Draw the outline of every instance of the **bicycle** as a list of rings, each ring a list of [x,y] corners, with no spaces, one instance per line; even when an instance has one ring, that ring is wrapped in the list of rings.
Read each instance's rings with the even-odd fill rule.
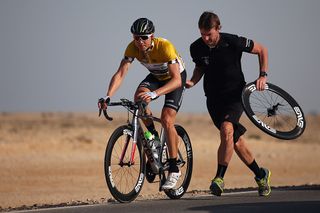
[[[168,153],[165,133],[161,126],[160,137],[160,152],[155,155],[144,135],[143,127],[140,120],[150,118],[154,121],[160,123],[160,119],[156,117],[146,115],[144,111],[146,105],[142,102],[135,103],[126,99],[120,99],[120,102],[110,102],[107,106],[121,106],[127,109],[128,115],[127,124],[117,127],[110,137],[105,152],[104,165],[105,179],[110,192],[115,199],[121,203],[133,201],[139,194],[146,178],[149,183],[153,183],[156,177],[159,176],[159,191],[162,191],[161,187],[164,183],[168,174],[169,165],[167,161],[168,157]],[[187,190],[192,176],[193,158],[192,148],[190,139],[185,129],[180,125],[176,124],[175,127],[179,137],[177,164],[181,172],[181,176],[175,188],[164,191],[167,196],[172,199],[178,199],[182,197]],[[102,111],[107,120],[112,121],[112,118],[108,115],[107,110],[99,109],[99,117]],[[130,114],[133,115],[130,121]]]
[[[244,88],[242,92],[242,102],[244,110],[247,115],[252,122],[259,128],[266,133],[274,137],[281,139],[289,140],[294,139],[302,135],[306,127],[306,120],[303,112],[301,108],[294,98],[285,91],[279,87],[275,85],[270,83],[266,83],[265,90],[259,92],[256,88],[256,82],[252,82],[247,84]]]

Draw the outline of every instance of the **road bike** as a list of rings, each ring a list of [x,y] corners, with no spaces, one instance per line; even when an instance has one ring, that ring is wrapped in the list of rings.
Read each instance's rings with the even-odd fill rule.
[[[144,136],[144,126],[141,125],[141,119],[152,119],[154,122],[161,123],[159,118],[145,114],[145,104],[142,102],[135,103],[126,99],[120,99],[120,102],[112,102],[108,103],[108,108],[112,106],[121,106],[127,109],[128,115],[127,123],[115,129],[109,139],[105,152],[104,165],[105,179],[110,192],[115,199],[121,203],[133,201],[139,194],[146,178],[149,183],[154,183],[157,175],[159,178],[159,191],[162,191],[161,187],[164,183],[168,174],[169,165],[168,162],[168,151],[165,131],[161,127],[160,134],[160,148],[156,153],[152,148]],[[185,129],[180,125],[176,124],[175,127],[179,138],[177,164],[181,172],[181,176],[175,188],[163,191],[170,199],[178,199],[182,197],[187,190],[192,176],[193,160],[193,153],[190,139]],[[99,117],[102,111],[107,120],[113,120],[108,114],[106,110],[99,110]]]
[[[251,121],[259,128],[266,133],[274,137],[281,139],[289,140],[294,139],[302,135],[306,127],[306,120],[303,112],[301,108],[294,98],[285,91],[279,87],[275,85],[270,83],[266,83],[265,91],[258,91],[256,87],[256,82],[252,82],[247,84],[244,88],[242,92],[242,102],[245,112]]]

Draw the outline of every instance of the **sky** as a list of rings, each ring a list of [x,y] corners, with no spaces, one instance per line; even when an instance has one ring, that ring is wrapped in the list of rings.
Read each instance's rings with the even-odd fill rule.
[[[269,53],[269,69],[268,81],[279,86],[294,97],[306,113],[320,113],[320,97],[315,93],[320,92],[320,53],[320,30],[319,26],[320,16],[320,1],[316,0],[213,0],[168,0],[154,1],[136,0],[132,1],[112,0],[0,0],[0,112],[91,111],[97,110],[97,100],[104,95],[112,75],[116,72],[127,45],[133,39],[129,28],[137,18],[146,17],[152,20],[155,26],[155,37],[165,37],[173,43],[185,62],[188,78],[191,77],[194,67],[189,51],[190,44],[200,36],[197,24],[199,17],[203,11],[209,10],[219,15],[222,26],[221,31],[247,37],[266,46]],[[121,87],[111,99],[115,101],[124,98],[132,99],[135,89],[149,72],[136,60],[131,67]],[[201,80],[194,88],[186,90],[180,112],[206,112],[205,101]],[[258,56],[244,53],[242,59],[242,67],[247,83],[257,79],[259,71]],[[163,105],[163,96],[152,104],[153,110],[160,110]]]

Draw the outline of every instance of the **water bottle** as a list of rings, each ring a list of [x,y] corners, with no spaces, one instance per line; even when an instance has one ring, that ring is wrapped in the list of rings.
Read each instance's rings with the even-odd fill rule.
[[[145,138],[146,138],[150,148],[151,148],[153,155],[153,156],[158,162],[159,158],[159,153],[160,145],[160,141],[159,141],[155,139],[155,135],[153,135],[150,131],[146,131],[144,134]]]

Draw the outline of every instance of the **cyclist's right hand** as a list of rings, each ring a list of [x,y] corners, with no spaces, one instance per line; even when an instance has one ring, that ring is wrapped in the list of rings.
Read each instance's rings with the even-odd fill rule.
[[[105,97],[99,99],[98,102],[98,107],[100,110],[104,110],[108,108],[107,107],[110,102],[110,98],[109,96],[105,96]]]

